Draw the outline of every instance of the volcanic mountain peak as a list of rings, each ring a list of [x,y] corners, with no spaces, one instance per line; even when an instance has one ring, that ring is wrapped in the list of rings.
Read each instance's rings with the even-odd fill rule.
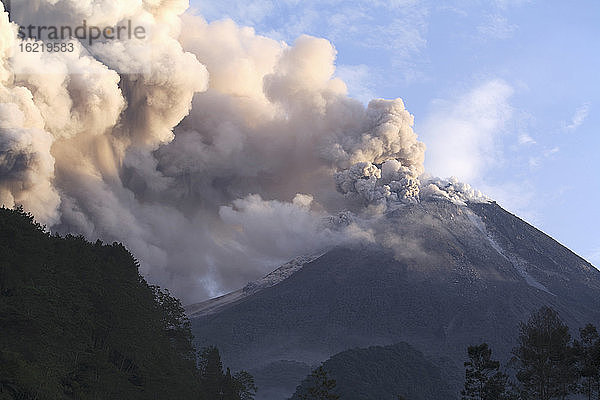
[[[387,213],[376,221],[375,242],[334,247],[319,257],[294,260],[261,280],[240,290],[198,306],[190,313],[194,334],[200,345],[218,345],[228,365],[251,370],[261,380],[261,373],[284,359],[309,366],[318,364],[332,355],[351,348],[406,342],[431,358],[449,358],[458,370],[462,367],[466,346],[487,341],[501,359],[507,357],[513,347],[519,322],[526,320],[531,312],[543,305],[549,305],[558,311],[562,319],[574,329],[600,320],[600,272],[584,260],[551,238],[492,202],[470,202],[463,205],[447,199],[430,199],[422,202],[405,204]],[[295,388],[291,386],[280,389],[292,394]]]

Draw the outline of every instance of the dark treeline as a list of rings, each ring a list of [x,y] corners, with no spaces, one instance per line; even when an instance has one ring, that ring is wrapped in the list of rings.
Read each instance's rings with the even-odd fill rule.
[[[486,343],[467,347],[468,359],[464,364],[465,368],[464,388],[461,393],[461,400],[535,400],[572,399],[600,400],[600,335],[596,327],[590,324],[579,330],[579,338],[573,339],[567,325],[563,323],[556,312],[548,307],[543,307],[531,315],[528,321],[520,324],[516,346],[513,350],[513,356],[503,369],[499,361],[493,359],[492,350]],[[370,393],[358,395],[347,392],[350,387],[356,394],[365,387],[366,383],[384,385],[390,382],[381,370],[373,369],[377,374],[362,372],[357,376],[357,369],[344,369],[336,368],[331,359],[313,371],[298,388],[291,400],[330,400],[350,398],[372,398]],[[422,375],[411,382],[403,382],[404,392],[421,382],[431,383],[431,379]],[[346,381],[344,387],[339,387],[335,379],[330,376],[331,373]],[[406,368],[406,362],[395,360],[394,370]],[[406,396],[397,395],[398,400],[412,399],[416,395]],[[352,376],[352,382],[347,382],[346,376],[340,374],[348,374]],[[389,398],[388,395],[372,397],[378,399]],[[438,397],[427,396],[427,398],[447,398],[450,396]]]
[[[51,235],[22,210],[10,210],[2,208],[0,212],[0,400],[17,399],[21,400],[72,399],[243,400],[252,399],[256,390],[252,377],[244,372],[233,374],[222,367],[218,350],[208,347],[197,353],[193,345],[189,322],[180,303],[165,290],[149,285],[139,273],[137,260],[120,244],[89,243],[83,237]]]
[[[340,396],[334,392],[337,385],[336,380],[331,378],[328,372],[322,364],[310,374],[305,383],[307,383],[306,387],[298,386],[297,392],[291,400],[295,397],[299,400],[339,400]]]
[[[432,360],[407,343],[402,342],[393,345],[351,349],[339,353],[332,356],[316,369],[299,384],[290,400],[338,399],[345,400],[396,400],[399,394],[409,400],[427,400],[436,399],[457,400],[456,382],[460,382],[462,371],[453,371],[454,385],[449,383],[450,376],[444,371],[453,365],[450,360],[441,367],[442,360]]]
[[[521,323],[518,336],[518,344],[513,351],[513,356],[505,368],[501,368],[500,363],[492,358],[492,351],[487,344],[471,346],[467,349],[469,359],[465,364],[465,380],[464,389],[461,394],[463,400],[538,400],[567,399],[573,397],[598,400],[600,396],[600,336],[595,326],[590,324],[579,330],[579,339],[572,339],[568,326],[561,321],[557,313],[549,307],[542,307],[525,323]]]

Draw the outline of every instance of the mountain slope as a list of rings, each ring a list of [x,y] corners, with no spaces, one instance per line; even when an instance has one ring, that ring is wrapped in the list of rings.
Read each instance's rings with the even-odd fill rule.
[[[307,264],[315,260],[318,256],[301,256],[297,257],[268,274],[264,277],[255,281],[249,283],[243,288],[227,294],[204,302],[186,306],[186,313],[191,318],[196,318],[205,316],[219,312],[226,308],[230,305],[240,301],[245,298],[277,284],[288,278]]]
[[[193,333],[200,344],[215,344],[221,348],[226,362],[236,367],[257,370],[279,360],[290,360],[313,365],[349,348],[392,344],[404,341],[430,356],[447,356],[454,360],[457,369],[462,369],[465,347],[486,340],[500,357],[507,357],[514,344],[514,334],[520,321],[525,320],[532,311],[543,305],[551,305],[571,327],[600,321],[600,271],[549,237],[493,203],[460,205],[444,200],[433,200],[405,206],[388,214],[385,219],[389,233],[384,243],[335,248],[308,264],[280,283],[231,304],[220,312],[192,319]]]

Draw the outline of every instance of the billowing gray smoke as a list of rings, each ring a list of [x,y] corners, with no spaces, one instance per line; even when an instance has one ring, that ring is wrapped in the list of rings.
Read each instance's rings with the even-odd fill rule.
[[[144,273],[151,281],[169,287],[186,301],[195,301],[243,285],[282,261],[349,240],[378,240],[368,222],[390,208],[431,196],[457,201],[482,197],[466,185],[423,176],[424,147],[412,129],[413,119],[400,100],[373,100],[367,107],[348,97],[345,84],[334,76],[335,50],[327,40],[302,35],[292,46],[258,35],[250,28],[237,26],[229,20],[209,24],[200,17],[186,14],[187,0],[105,0],[71,1],[29,0],[30,10],[47,23],[77,24],[84,19],[97,25],[115,25],[127,19],[143,23],[152,34],[145,48],[134,42],[115,41],[95,44],[91,51],[77,41],[72,53],[31,53],[15,51],[19,43],[16,25],[9,23],[6,12],[0,18],[0,204],[10,207],[20,203],[54,231],[82,233],[89,238],[124,242],[140,259]]]

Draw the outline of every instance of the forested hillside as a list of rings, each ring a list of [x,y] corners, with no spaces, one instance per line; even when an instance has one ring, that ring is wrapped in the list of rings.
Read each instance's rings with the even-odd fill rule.
[[[323,369],[329,374],[329,378],[335,381],[335,387],[330,390],[344,400],[380,400],[402,398],[413,400],[457,399],[456,390],[447,382],[442,369],[429,360],[421,353],[406,343],[400,343],[390,346],[374,346],[367,348],[348,350],[335,355],[323,363]],[[315,386],[315,376],[308,376],[297,389],[291,400],[313,399],[309,389]]]
[[[148,284],[138,272],[138,262],[121,244],[88,243],[84,238],[72,236],[62,237],[50,235],[27,214],[19,210],[2,209],[0,211],[0,399],[203,399],[202,371],[196,367],[196,354],[192,344],[189,325],[180,303],[167,292]]]

